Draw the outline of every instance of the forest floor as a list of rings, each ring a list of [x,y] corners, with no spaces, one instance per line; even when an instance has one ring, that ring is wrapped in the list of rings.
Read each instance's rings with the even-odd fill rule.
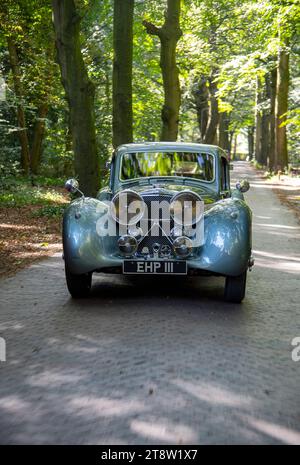
[[[16,185],[11,189],[7,189],[0,193],[0,277],[8,276],[13,274],[35,261],[49,256],[61,249],[61,221],[63,209],[68,200],[63,188],[55,187],[28,186],[22,182]]]

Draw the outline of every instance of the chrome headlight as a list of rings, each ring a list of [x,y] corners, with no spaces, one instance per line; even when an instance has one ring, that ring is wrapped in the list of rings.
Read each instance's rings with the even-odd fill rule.
[[[142,239],[143,235],[143,229],[142,231],[141,227],[134,225],[130,225],[128,229],[128,234],[131,236],[136,237],[134,238],[138,240],[136,241],[140,241]]]
[[[200,219],[202,215],[203,211],[203,201],[199,195],[191,191],[182,191],[174,196],[171,201],[170,206],[170,213],[175,222],[175,223],[186,226],[191,226],[197,223]]]
[[[141,196],[137,193],[133,191],[129,190],[124,190],[124,191],[117,193],[112,200],[111,209],[110,208],[111,215],[115,221],[122,225],[133,225],[139,222],[142,218],[144,214],[145,208],[145,204]]]
[[[192,252],[193,247],[192,245],[192,241],[188,237],[182,236],[174,240],[173,245],[174,251],[177,256],[183,258],[189,256]]]
[[[120,250],[123,254],[128,256],[132,255],[136,252],[138,245],[138,243],[135,237],[128,235],[123,235],[125,236],[121,236],[118,240],[118,245]]]

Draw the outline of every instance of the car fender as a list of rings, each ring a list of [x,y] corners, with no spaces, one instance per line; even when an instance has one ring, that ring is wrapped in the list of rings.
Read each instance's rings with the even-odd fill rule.
[[[217,202],[215,205],[205,212],[204,223],[204,244],[200,251],[199,260],[201,263],[201,268],[227,276],[236,276],[242,274],[248,267],[252,244],[251,231],[252,215],[250,209],[244,200],[236,198],[229,198]]]
[[[68,206],[64,214],[63,221],[63,239],[64,259],[70,271],[75,274],[81,274],[89,272],[99,267],[99,263],[103,263],[110,252],[112,238],[108,237],[101,233],[101,229],[103,226],[107,217],[108,221],[110,217],[108,213],[109,209],[108,204],[93,198],[82,198],[74,201]]]

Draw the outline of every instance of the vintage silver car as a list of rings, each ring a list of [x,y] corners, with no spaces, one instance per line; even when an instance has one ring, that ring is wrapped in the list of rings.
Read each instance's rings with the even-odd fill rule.
[[[121,145],[114,153],[110,165],[110,177],[108,185],[99,191],[97,198],[87,198],[79,189],[78,182],[73,179],[67,180],[66,187],[70,192],[79,192],[81,196],[72,201],[64,213],[63,224],[63,245],[67,286],[73,298],[87,297],[91,288],[93,272],[144,275],[171,275],[194,276],[197,280],[204,276],[222,276],[226,278],[224,297],[226,301],[241,302],[245,295],[247,270],[253,266],[251,251],[251,211],[244,199],[243,193],[250,188],[247,180],[240,180],[233,191],[230,187],[230,166],[227,154],[217,146],[189,143],[150,142],[146,143]]]

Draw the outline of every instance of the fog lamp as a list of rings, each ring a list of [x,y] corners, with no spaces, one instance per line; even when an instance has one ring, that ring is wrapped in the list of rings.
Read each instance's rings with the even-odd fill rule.
[[[174,240],[173,245],[174,251],[177,256],[183,258],[189,256],[192,252],[193,247],[192,246],[192,241],[188,237],[182,236]]]
[[[132,255],[136,252],[138,245],[138,243],[135,237],[128,235],[123,235],[125,236],[121,236],[118,240],[118,245],[121,252],[125,255]]]

